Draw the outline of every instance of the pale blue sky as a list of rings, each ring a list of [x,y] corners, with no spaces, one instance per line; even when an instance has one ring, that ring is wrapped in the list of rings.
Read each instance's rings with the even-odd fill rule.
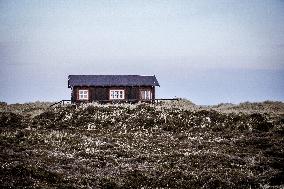
[[[156,75],[161,85],[158,89],[158,97],[185,97],[198,104],[216,104],[222,102],[231,102],[235,103],[247,101],[279,100],[284,101],[284,1],[228,1],[181,1],[78,1],[43,1],[37,0],[22,1],[0,0],[0,81],[1,85],[0,96],[0,101],[5,101],[10,103],[34,101],[52,101],[70,98],[70,91],[67,87],[67,75],[72,74],[129,74]]]

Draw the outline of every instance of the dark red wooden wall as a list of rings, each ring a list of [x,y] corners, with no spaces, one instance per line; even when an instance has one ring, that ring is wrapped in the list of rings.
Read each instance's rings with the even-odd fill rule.
[[[152,101],[156,100],[155,99],[155,87],[153,86],[139,86],[141,87],[136,86],[130,87],[131,86],[123,87],[97,87],[89,86],[91,87],[85,86],[74,86],[71,93],[71,100],[73,103],[76,102],[111,102],[111,100],[109,100],[109,90],[114,89],[124,89],[125,91],[125,99],[119,101],[125,101],[136,102],[141,101],[140,96],[140,90],[147,89],[152,91]],[[88,89],[89,91],[89,100],[87,101],[82,101],[78,100],[78,90],[80,89]],[[114,100],[117,101],[119,100]]]

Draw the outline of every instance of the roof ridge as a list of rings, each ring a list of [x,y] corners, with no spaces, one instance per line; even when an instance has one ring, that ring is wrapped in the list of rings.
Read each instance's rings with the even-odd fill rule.
[[[93,74],[72,74],[68,76],[156,76],[154,75],[145,75],[131,74],[95,74],[97,75]]]

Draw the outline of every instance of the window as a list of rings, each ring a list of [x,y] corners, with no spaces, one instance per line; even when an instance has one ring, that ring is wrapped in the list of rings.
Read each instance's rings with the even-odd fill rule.
[[[88,100],[89,98],[89,91],[87,90],[79,90],[78,94],[79,93],[78,97],[79,95],[79,100]]]
[[[124,99],[125,97],[125,91],[123,90],[110,90],[110,95],[109,93],[110,100],[120,99]]]
[[[152,98],[152,94],[151,90],[140,90],[140,94],[141,100],[151,100]]]

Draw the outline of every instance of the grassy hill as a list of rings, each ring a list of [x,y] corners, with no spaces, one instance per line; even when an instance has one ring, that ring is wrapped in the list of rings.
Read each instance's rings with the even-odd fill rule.
[[[87,105],[76,108],[70,106],[66,107],[50,108],[48,103],[37,104],[11,105],[1,104],[0,109],[0,188],[6,188],[25,187],[46,188],[158,188],[284,188],[284,123],[283,102],[246,103],[238,105],[226,104],[221,104],[217,106],[198,106],[184,100],[179,102],[154,105]]]

